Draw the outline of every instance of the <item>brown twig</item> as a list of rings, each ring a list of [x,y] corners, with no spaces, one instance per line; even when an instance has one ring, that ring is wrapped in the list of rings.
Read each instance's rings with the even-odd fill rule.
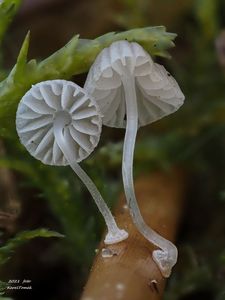
[[[81,300],[157,300],[161,299],[165,285],[165,281],[151,256],[154,247],[138,233],[132,222],[123,196],[115,213],[116,218],[121,228],[125,228],[129,233],[129,239],[116,245],[107,246],[102,243],[101,244]],[[177,170],[166,173],[158,173],[143,177],[138,179],[135,185],[137,198],[139,202],[139,206],[146,221],[153,229],[169,240],[174,241],[178,226],[183,204],[185,186],[183,174]]]

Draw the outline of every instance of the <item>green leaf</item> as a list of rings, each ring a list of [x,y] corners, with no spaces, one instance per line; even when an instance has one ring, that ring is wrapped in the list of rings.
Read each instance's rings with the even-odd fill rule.
[[[61,79],[69,79],[71,76],[86,72],[88,71],[91,65],[100,51],[115,41],[125,39],[131,42],[134,41],[139,43],[152,55],[168,57],[167,49],[174,46],[173,41],[176,35],[171,33],[167,33],[162,25],[157,27],[149,27],[131,30],[119,33],[108,33],[93,40],[89,40],[79,39],[79,36],[73,37],[69,43],[46,59],[39,63],[33,60],[26,63],[29,41],[29,33],[25,39],[18,57],[17,62],[13,69],[5,80],[0,83],[0,135],[4,135],[9,134],[9,130],[15,129],[14,121],[17,105],[20,99],[31,86],[31,85],[41,81],[60,78]]]
[[[29,231],[25,231],[18,233],[15,237],[10,239],[4,246],[0,247],[0,265],[6,263],[16,249],[17,248],[21,245],[30,240],[34,238],[41,237],[47,238],[50,237],[64,237],[63,235],[57,232],[48,230],[49,229],[40,228],[42,229],[38,229]]]
[[[16,65],[14,69],[13,68],[14,74],[11,74],[11,77],[15,80],[13,81],[19,82],[21,77],[25,71],[27,60],[27,56],[29,47],[30,37],[30,32],[28,32],[22,45],[20,52],[18,56]]]
[[[8,27],[13,19],[14,16],[17,12],[19,8],[22,1],[20,0],[4,0],[0,1],[0,44]]]

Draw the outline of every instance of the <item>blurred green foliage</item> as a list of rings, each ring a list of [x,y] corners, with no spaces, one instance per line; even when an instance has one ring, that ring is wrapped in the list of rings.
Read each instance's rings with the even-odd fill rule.
[[[219,20],[217,16],[218,16],[219,12],[220,0],[210,1],[212,0],[198,0],[195,2],[195,6],[194,8],[197,20],[198,20],[200,27],[201,25],[202,39],[204,41],[210,41],[215,37],[215,33],[219,31],[219,26],[218,22]]]
[[[12,298],[8,298],[4,297],[5,291],[7,287],[7,283],[6,283],[2,281],[0,281],[0,300],[9,300]]]
[[[0,265],[5,264],[10,258],[13,253],[16,249],[17,248],[22,245],[26,242],[30,240],[38,237],[42,237],[46,238],[51,237],[64,237],[63,235],[56,232],[41,228],[42,229],[38,229],[31,231],[24,231],[19,233],[13,238],[9,239],[5,245],[1,247],[0,248]]]
[[[21,3],[21,0],[4,0],[0,2],[0,44],[8,27],[13,19],[19,8]]]
[[[39,237],[46,238],[55,237],[60,238],[64,237],[63,235],[58,233],[54,231],[50,231],[50,230],[44,228],[40,228],[40,229],[33,230],[20,232],[14,237],[8,240],[4,245],[0,247],[0,266],[1,266],[7,262],[11,257],[17,248],[30,240],[34,239],[35,238],[41,238]],[[10,300],[11,298],[6,297],[2,297],[5,293],[6,288],[7,290],[8,283],[1,281],[0,282],[0,300]]]
[[[68,44],[46,59],[38,63],[33,59],[27,63],[27,58],[29,43],[29,33],[27,34],[20,51],[16,64],[8,76],[0,84],[0,135],[10,134],[10,131],[13,131],[11,119],[15,117],[15,113],[18,102],[25,93],[31,86],[31,85],[41,81],[60,78],[61,79],[67,79],[74,75],[86,72],[89,68],[97,55],[101,50],[109,45],[114,41],[125,39],[129,41],[135,41],[139,43],[148,51],[153,55],[168,56],[167,49],[174,46],[173,41],[176,35],[171,33],[167,33],[164,27],[160,26],[161,27],[150,27],[139,29],[134,29],[129,31],[118,33],[109,33],[92,40],[79,39],[79,36],[76,36],[70,40]]]

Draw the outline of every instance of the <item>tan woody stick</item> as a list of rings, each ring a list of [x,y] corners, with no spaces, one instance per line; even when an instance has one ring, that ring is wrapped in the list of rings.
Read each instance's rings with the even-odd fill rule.
[[[129,233],[128,239],[116,245],[105,246],[102,241],[81,299],[82,300],[157,300],[162,299],[163,292],[165,285],[165,281],[156,265],[152,259],[151,254],[154,247],[140,235],[132,223],[128,210],[125,204],[124,196],[122,196],[115,215],[121,228],[125,228]],[[185,192],[184,175],[176,169],[167,173],[156,173],[140,178],[136,181],[135,188],[141,211],[147,223],[160,234],[170,240],[174,242],[182,210]]]

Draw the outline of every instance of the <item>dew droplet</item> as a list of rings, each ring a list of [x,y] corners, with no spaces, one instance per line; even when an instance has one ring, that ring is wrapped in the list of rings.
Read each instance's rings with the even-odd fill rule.
[[[112,250],[111,250],[107,248],[103,248],[102,251],[102,257],[105,258],[109,258],[113,256],[113,254]]]

